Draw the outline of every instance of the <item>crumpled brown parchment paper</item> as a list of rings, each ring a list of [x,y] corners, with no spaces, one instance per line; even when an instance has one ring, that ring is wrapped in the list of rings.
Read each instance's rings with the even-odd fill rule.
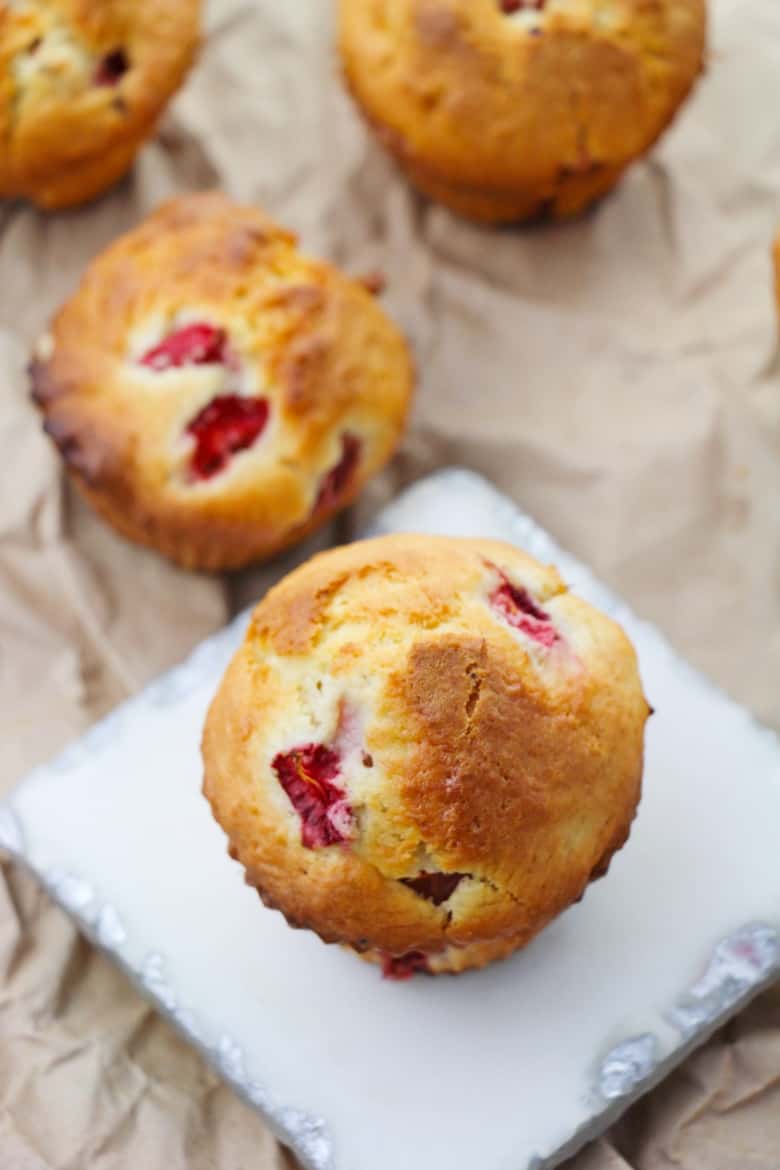
[[[767,722],[780,728],[780,375],[768,246],[780,216],[780,7],[775,0],[714,0],[712,69],[693,101],[651,160],[635,168],[617,194],[584,220],[568,226],[491,233],[468,225],[416,199],[373,145],[340,89],[332,47],[331,4],[321,0],[211,0],[207,43],[199,67],[127,183],[82,212],[44,217],[19,204],[0,207],[0,732],[3,749],[0,791],[173,661],[279,575],[278,564],[226,581],[184,574],[113,536],[73,498],[27,401],[24,369],[29,346],[93,254],[171,193],[221,184],[236,197],[260,202],[301,233],[306,246],[358,272],[381,268],[390,280],[386,302],[414,340],[422,378],[413,428],[399,460],[330,538],[345,536],[400,485],[439,465],[462,462],[486,474],[669,635],[678,648]],[[237,1100],[24,875],[5,864],[0,882],[0,1166],[2,1170],[277,1169],[292,1165],[255,1115]],[[571,1170],[775,1170],[780,1166],[780,993],[762,998],[629,1115],[610,1136],[575,1159]]]

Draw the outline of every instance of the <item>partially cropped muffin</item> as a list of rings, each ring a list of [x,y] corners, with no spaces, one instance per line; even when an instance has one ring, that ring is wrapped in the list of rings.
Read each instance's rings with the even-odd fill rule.
[[[194,59],[200,38],[201,0],[0,0],[0,191],[0,197],[24,197],[47,209],[71,206],[92,199],[116,182],[129,168],[139,148],[149,136],[172,95],[180,87]]]
[[[98,257],[39,345],[31,368],[33,395],[77,485],[98,511],[126,537],[154,548],[187,567],[211,570],[234,568],[273,555],[315,529],[355,498],[365,483],[392,455],[403,429],[414,381],[406,342],[367,289],[330,266],[301,255],[293,237],[255,208],[241,206],[216,193],[173,200]]]
[[[381,140],[421,191],[468,218],[497,224],[544,215],[562,217],[578,213],[616,185],[626,167],[650,148],[675,115],[703,67],[706,35],[706,0],[339,0],[341,56],[348,86]]]
[[[568,591],[556,572],[506,544],[482,540],[393,535],[321,553],[282,581],[263,600],[211,706],[204,733],[205,794],[252,886],[293,925],[313,929],[326,941],[346,943],[399,978],[417,971],[458,972],[507,955],[528,943],[552,918],[578,899],[626,841],[640,799],[644,727],[648,714],[632,646],[619,626]]]

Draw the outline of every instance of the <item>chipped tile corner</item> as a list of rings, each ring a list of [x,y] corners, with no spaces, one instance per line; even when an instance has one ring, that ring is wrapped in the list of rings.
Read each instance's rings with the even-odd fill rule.
[[[685,1040],[690,1040],[704,1029],[716,1024],[744,1000],[770,982],[773,976],[780,976],[780,930],[765,923],[752,923],[743,927],[717,944],[703,974],[686,992],[668,1014],[668,1020],[679,1032]]]
[[[660,1057],[660,1048],[658,1039],[654,1034],[647,1032],[626,1039],[608,1051],[598,1065],[596,1077],[596,1088],[598,1095],[603,1101],[611,1103],[633,1096],[651,1077],[658,1065]]]

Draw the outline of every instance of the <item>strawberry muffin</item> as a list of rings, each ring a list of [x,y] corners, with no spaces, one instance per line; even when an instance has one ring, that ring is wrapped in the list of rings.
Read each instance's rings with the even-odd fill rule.
[[[706,0],[339,0],[340,46],[346,80],[358,104],[384,144],[420,190],[464,216],[489,223],[513,222],[543,215],[562,217],[578,213],[615,186],[628,165],[648,151],[675,115],[703,68],[706,34]]]
[[[508,545],[485,540],[392,535],[321,553],[284,579],[257,607],[243,645],[228,669],[209,712],[203,738],[206,797],[251,885],[293,925],[311,929],[327,942],[343,942],[396,977],[476,968],[525,946],[549,921],[579,899],[626,841],[640,799],[646,705],[633,648],[620,627],[567,590],[557,573]]]
[[[69,207],[92,199],[118,181],[130,167],[139,148],[153,132],[158,119],[188,73],[200,42],[201,0],[0,0],[0,175],[0,197],[24,197],[47,209]]]
[[[270,556],[307,535],[356,498],[365,483],[392,455],[402,433],[414,381],[406,342],[367,289],[330,266],[301,255],[292,236],[255,208],[236,205],[220,194],[183,197],[168,204],[98,257],[39,345],[32,366],[33,396],[72,476],[89,502],[125,537],[154,548],[186,567],[208,570],[235,568]]]

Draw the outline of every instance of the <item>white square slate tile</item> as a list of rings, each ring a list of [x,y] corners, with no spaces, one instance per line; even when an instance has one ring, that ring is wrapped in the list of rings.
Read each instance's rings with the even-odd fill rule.
[[[416,484],[381,514],[374,530],[482,535],[508,540],[558,567],[573,588],[624,624],[638,648],[646,692],[658,710],[648,729],[645,794],[630,842],[602,881],[522,953],[481,973],[396,984],[382,981],[374,968],[306,933],[291,930],[246,887],[200,794],[199,737],[205,710],[246,622],[246,615],[196,649],[188,661],[161,678],[20,784],[0,811],[0,844],[26,864],[83,928],[269,1121],[309,1170],[537,1170],[553,1166],[602,1129],[736,1009],[780,973],[780,746],[777,739],[677,657],[654,628],[641,621],[487,482],[469,472],[448,470]]]

